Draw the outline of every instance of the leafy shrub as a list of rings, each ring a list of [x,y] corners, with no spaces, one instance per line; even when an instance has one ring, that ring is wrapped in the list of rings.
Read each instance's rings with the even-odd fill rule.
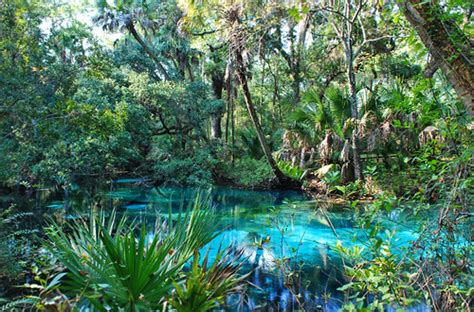
[[[22,229],[21,225],[25,220],[33,215],[33,213],[14,213],[9,209],[0,214],[0,237],[3,237],[0,241],[0,278],[5,279],[6,283],[10,283],[17,279],[19,274],[23,268],[22,263],[27,259],[28,253],[24,251],[28,249],[34,244],[33,234],[38,231],[30,229]]]
[[[287,176],[288,176],[296,180],[300,180],[304,173],[302,169],[297,166],[292,166],[291,163],[283,161],[279,161],[277,165],[278,165],[279,169]]]
[[[272,170],[265,159],[259,159],[259,160],[248,157],[235,160],[234,164],[229,163],[225,163],[222,165],[222,169],[231,180],[236,184],[248,187],[258,186],[264,184],[270,180],[273,176]]]
[[[322,179],[328,186],[333,187],[340,183],[341,179],[340,171],[330,171]]]
[[[176,185],[201,186],[210,186],[213,182],[212,171],[217,161],[212,154],[210,150],[205,148],[196,150],[192,155],[180,153],[172,156],[171,153],[157,147],[156,147],[150,157],[154,160],[153,170],[153,174],[156,180],[167,184]]]

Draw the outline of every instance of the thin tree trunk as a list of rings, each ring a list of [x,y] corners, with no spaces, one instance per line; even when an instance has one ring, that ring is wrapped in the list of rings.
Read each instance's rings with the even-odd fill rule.
[[[277,80],[275,76],[273,76],[273,85],[272,104],[272,119],[274,129],[276,126],[276,122],[277,118],[276,115],[277,103],[277,99],[278,89]]]
[[[357,94],[356,96],[356,80],[353,67],[353,55],[351,39],[349,37],[347,45],[346,57],[347,65],[347,76],[349,87],[349,98],[351,109],[351,115],[353,119],[357,121],[358,119]],[[357,125],[354,125],[354,129],[352,133],[351,144],[353,152],[353,159],[354,175],[357,180],[362,180],[363,178],[359,152],[358,147],[358,138]]]
[[[227,91],[226,111],[225,130],[225,143],[227,144],[229,141],[229,129],[230,121],[231,105],[230,100],[231,102],[230,95],[230,91]]]
[[[293,97],[294,95],[293,101],[295,105],[299,104],[299,103],[301,100],[300,84],[301,82],[299,65],[299,61],[298,64],[294,64],[295,68],[293,69],[294,71],[292,75],[293,79],[292,85],[293,91]]]
[[[229,128],[230,124],[231,111],[232,107],[231,106],[233,98],[232,74],[230,73],[231,69],[230,68],[229,63],[226,68],[225,75],[224,74],[225,79],[226,101],[226,111],[225,132],[225,143],[228,144],[229,140],[229,136],[230,132]]]
[[[195,78],[194,77],[193,71],[190,63],[188,61],[187,65],[187,69],[190,81],[193,82],[194,82]]]
[[[272,112],[273,126],[275,129],[277,122],[282,122],[282,116],[280,102],[279,93],[278,80],[277,73],[272,70],[271,65],[272,64],[268,64],[272,78],[273,82],[272,103]],[[275,71],[278,71],[277,66],[275,66]]]
[[[357,144],[358,137],[358,133],[356,129],[354,129],[352,133],[352,143],[353,155],[354,175],[357,181],[358,180],[363,180],[362,170],[361,165],[360,157],[358,149],[358,142]]]
[[[358,117],[357,97],[356,92],[356,80],[354,72],[353,65],[352,50],[351,50],[346,53],[347,65],[347,76],[349,91],[349,98],[351,109],[351,117],[357,119]]]
[[[305,18],[302,22],[302,26],[300,27],[300,31],[298,35],[298,41],[296,44],[296,48],[294,52],[293,59],[293,82],[294,100],[295,104],[299,104],[301,100],[301,84],[302,80],[301,75],[302,68],[301,63],[305,47],[306,39],[307,32],[309,28],[311,19],[312,17],[312,13],[308,13]]]
[[[220,139],[222,136],[221,122],[222,116],[220,113],[216,113],[211,115],[211,138],[214,140]]]
[[[304,169],[306,162],[305,163],[305,158],[307,150],[307,147],[302,147],[300,154],[300,159],[299,168]]]
[[[474,70],[472,52],[472,43],[459,28],[454,21],[444,18],[439,4],[431,2],[427,2],[419,0],[408,0],[399,4],[405,16],[410,23],[416,30],[422,42],[430,52],[431,55],[450,82],[458,95],[463,100],[466,110],[472,115],[474,115]]]

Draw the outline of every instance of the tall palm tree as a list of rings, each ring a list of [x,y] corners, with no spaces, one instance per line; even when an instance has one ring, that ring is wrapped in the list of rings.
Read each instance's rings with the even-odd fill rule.
[[[224,17],[228,31],[228,37],[230,45],[229,49],[231,60],[235,62],[236,75],[241,86],[247,109],[256,132],[263,152],[277,179],[280,184],[289,184],[291,179],[283,174],[277,165],[273,157],[269,146],[266,141],[260,122],[255,110],[250,91],[247,78],[247,66],[244,57],[246,55],[245,46],[247,38],[247,33],[241,23],[241,6],[235,5],[229,7],[224,13]]]
[[[229,54],[229,61],[234,65],[229,67],[233,69],[233,73],[236,77],[241,87],[246,107],[255,130],[262,150],[277,180],[280,185],[289,185],[295,183],[292,179],[284,175],[278,167],[272,155],[270,147],[266,141],[259,118],[258,118],[252,98],[247,77],[248,76],[246,58],[248,54],[246,50],[246,46],[248,39],[248,33],[242,23],[242,11],[246,1],[236,1],[228,0],[224,6],[219,1],[207,0],[185,0],[183,8],[187,13],[187,19],[191,20],[193,16],[197,19],[202,19],[201,13],[205,12],[208,19],[211,11],[215,13],[215,18],[220,23],[222,39],[228,42]]]

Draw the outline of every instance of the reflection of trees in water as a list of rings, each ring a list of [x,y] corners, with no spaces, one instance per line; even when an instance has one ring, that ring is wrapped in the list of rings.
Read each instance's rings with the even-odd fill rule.
[[[321,263],[321,267],[311,263],[298,268],[300,264],[298,257],[283,261],[277,257],[272,247],[265,243],[265,238],[256,232],[249,232],[243,240],[233,248],[237,250],[243,249],[243,255],[247,262],[245,269],[252,272],[248,279],[249,283],[255,287],[251,289],[248,301],[251,310],[264,311],[279,311],[284,310],[288,311],[299,310],[303,307],[305,311],[314,311],[320,309],[337,311],[341,299],[336,289],[342,285],[339,281],[342,276],[342,268],[341,263],[329,258],[327,245],[321,244],[315,245],[321,259],[315,259],[315,263]]]
[[[302,233],[298,246],[293,245],[285,238],[288,234],[293,235],[295,220],[294,213],[281,215],[277,210],[270,216],[272,225],[281,233],[280,247],[273,246],[281,249],[281,256],[279,260],[272,252],[272,257],[266,257],[264,252],[260,252],[260,259],[271,259],[272,264],[265,267],[256,260],[252,277],[253,283],[265,291],[259,297],[267,305],[266,310],[299,310],[312,311],[320,309],[336,311],[341,302],[341,295],[336,289],[342,285],[343,275],[342,264],[340,260],[334,259],[328,254],[329,246],[325,243],[313,242],[313,248],[317,249],[310,264],[304,264],[299,251],[303,241],[309,242],[303,238],[306,233]],[[320,212],[314,215],[319,223],[334,229],[332,222],[327,214],[327,207],[323,207],[323,219]],[[284,250],[291,251],[286,256]],[[264,245],[262,251],[267,250]],[[266,268],[275,268],[269,270]]]
[[[123,184],[110,184],[106,185],[93,185],[77,188],[66,193],[62,189],[43,191],[29,198],[29,202],[22,197],[28,210],[35,206],[35,211],[41,216],[54,214],[56,220],[86,215],[92,210],[96,211],[118,209],[119,213],[130,214],[151,227],[155,225],[156,217],[162,214],[167,214],[170,207],[176,212],[181,207],[185,208],[192,204],[197,193],[206,194],[207,198],[231,227],[238,230],[245,228],[248,220],[254,220],[263,229],[275,227],[272,223],[266,224],[265,221],[272,216],[271,207],[277,207],[275,216],[288,221],[291,230],[298,220],[294,218],[294,211],[308,208],[301,200],[305,198],[297,192],[277,192],[263,191],[259,192],[227,189],[216,189],[210,192],[195,189],[173,188],[144,188],[140,186],[130,186]],[[291,265],[285,264],[285,268],[277,266],[278,259],[274,249],[279,246],[267,246],[265,234],[259,229],[251,233],[235,248],[243,248],[247,262],[245,269],[252,272],[248,281],[257,287],[250,287],[248,301],[250,306],[262,311],[272,310],[296,310],[302,303],[306,310],[315,310],[318,305],[324,305],[323,294],[329,292],[334,293],[339,284],[336,282],[338,274],[332,265],[333,261],[328,254],[326,245],[315,245],[314,256],[320,259],[321,266],[307,265],[289,278],[290,273],[297,271],[297,259],[291,259]],[[46,208],[54,201],[63,204],[56,209]],[[329,298],[329,305],[334,305],[337,300]],[[286,206],[292,206],[295,210],[287,211]],[[32,220],[38,225],[39,217]],[[135,205],[136,210],[126,208]]]
[[[328,282],[332,273],[331,271],[317,270],[317,272],[306,272],[306,274],[313,274],[319,277],[318,283],[325,285],[327,287],[317,287],[320,289],[314,289],[308,286],[302,278],[293,281],[292,285],[288,285],[287,280],[284,275],[276,273],[271,273],[264,269],[257,267],[252,273],[248,280],[259,288],[253,288],[249,301],[251,310],[255,309],[259,311],[286,311],[300,310],[309,311],[316,311],[322,309],[329,311],[336,311],[340,304],[341,297],[334,292],[335,287]]]

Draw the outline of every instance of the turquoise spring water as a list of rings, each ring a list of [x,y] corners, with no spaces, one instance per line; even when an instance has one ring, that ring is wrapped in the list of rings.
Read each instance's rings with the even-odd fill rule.
[[[116,209],[119,213],[129,215],[141,223],[153,224],[157,215],[168,214],[169,210],[177,211],[181,205],[193,202],[197,193],[206,193],[219,219],[220,234],[206,248],[210,248],[211,259],[221,246],[230,246],[243,251],[245,259],[244,273],[251,272],[245,294],[228,298],[228,311],[243,310],[298,310],[299,304],[303,303],[306,310],[336,311],[342,306],[343,294],[336,289],[345,283],[341,260],[335,248],[337,241],[347,247],[358,245],[363,247],[366,240],[366,233],[354,225],[353,209],[347,206],[330,204],[312,200],[299,191],[255,191],[218,187],[207,190],[187,188],[153,188],[142,186],[135,180],[129,179],[115,181],[106,187],[93,190],[79,188],[69,193],[46,197],[38,204],[50,214],[67,219],[75,219],[89,213],[90,207],[109,210]],[[416,226],[395,210],[385,218],[384,225],[388,230],[397,229],[396,243],[402,246],[416,238],[411,231]],[[295,294],[300,294],[300,298],[296,300]],[[296,270],[298,275],[289,273]]]

